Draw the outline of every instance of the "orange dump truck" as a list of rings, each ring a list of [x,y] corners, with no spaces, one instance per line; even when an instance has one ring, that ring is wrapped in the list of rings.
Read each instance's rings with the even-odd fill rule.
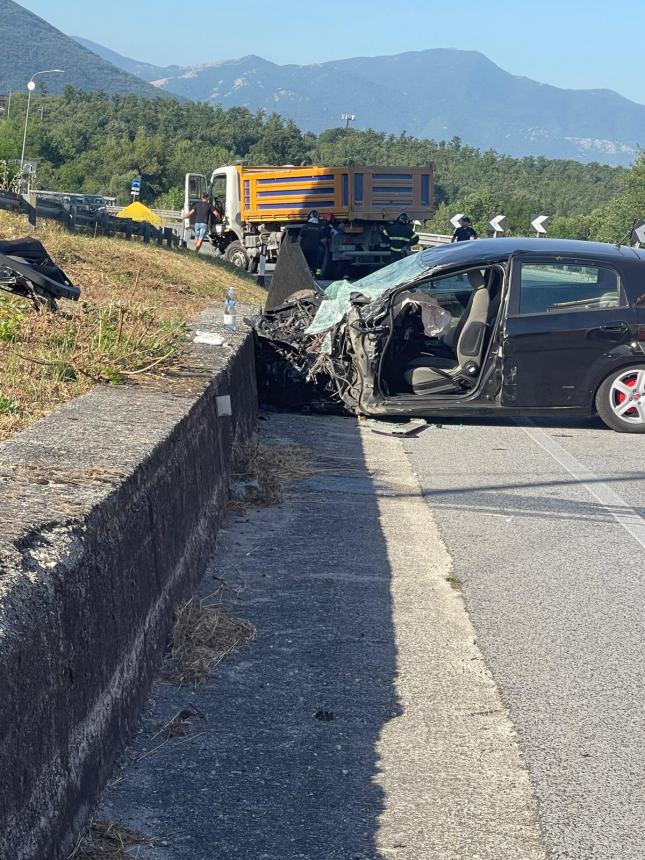
[[[323,276],[338,277],[351,265],[376,267],[388,264],[391,252],[382,230],[405,212],[411,219],[422,221],[431,217],[433,212],[433,165],[422,167],[378,167],[374,166],[328,167],[309,166],[253,167],[237,165],[215,169],[209,181],[202,174],[186,174],[185,211],[207,190],[222,219],[212,220],[210,227],[210,240],[225,258],[239,267],[252,271],[256,269],[263,245],[269,262],[276,258],[284,232],[302,225],[313,208],[333,227],[323,266]],[[191,229],[187,220],[186,231]]]

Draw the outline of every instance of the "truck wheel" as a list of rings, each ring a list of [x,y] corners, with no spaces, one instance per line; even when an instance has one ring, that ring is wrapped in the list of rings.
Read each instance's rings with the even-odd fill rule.
[[[635,433],[645,433],[645,364],[635,364],[614,372],[603,381],[596,394],[595,403],[599,416],[606,425],[618,432]]]
[[[250,259],[246,250],[240,241],[232,241],[227,247],[224,253],[224,259],[236,267],[249,272],[250,266]]]

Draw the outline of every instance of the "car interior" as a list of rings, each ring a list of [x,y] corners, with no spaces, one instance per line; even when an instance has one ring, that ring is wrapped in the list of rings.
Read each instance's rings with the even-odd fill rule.
[[[387,397],[397,394],[461,394],[475,388],[485,360],[499,314],[503,290],[503,271],[496,267],[473,269],[429,280],[397,294],[390,309],[391,334],[381,362],[380,385]],[[429,328],[424,310],[430,301],[447,312],[443,316],[445,324],[441,332]]]

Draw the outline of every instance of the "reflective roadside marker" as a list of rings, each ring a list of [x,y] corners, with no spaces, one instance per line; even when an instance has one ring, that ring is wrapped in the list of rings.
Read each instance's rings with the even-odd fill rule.
[[[539,215],[531,221],[531,227],[536,233],[546,235],[548,225],[550,221],[550,216],[544,215]]]
[[[631,242],[635,242],[640,244],[645,242],[645,220],[637,219],[634,223],[631,234],[630,239]]]
[[[506,231],[507,227],[507,221],[506,216],[502,215],[495,215],[489,219],[489,224],[493,231],[496,237],[498,233],[502,233]]]

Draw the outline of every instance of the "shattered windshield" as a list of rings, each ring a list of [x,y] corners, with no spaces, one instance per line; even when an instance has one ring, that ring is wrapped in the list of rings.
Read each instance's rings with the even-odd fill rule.
[[[361,293],[373,301],[390,289],[417,279],[426,270],[435,265],[437,254],[432,252],[437,250],[433,248],[431,252],[426,251],[410,255],[355,282],[344,280],[332,282],[324,292],[321,304],[310,326],[306,329],[305,334],[316,334],[326,331],[341,321],[349,307],[349,298],[352,293]]]

